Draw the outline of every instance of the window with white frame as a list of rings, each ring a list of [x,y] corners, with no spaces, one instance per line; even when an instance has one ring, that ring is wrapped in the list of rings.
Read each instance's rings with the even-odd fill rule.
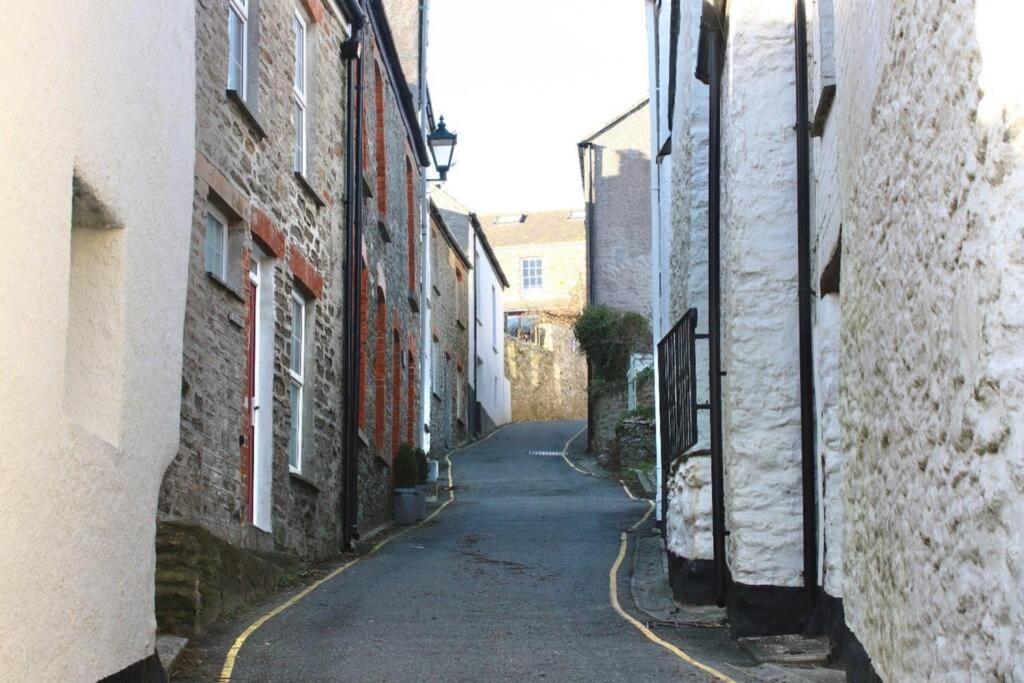
[[[293,87],[293,98],[295,133],[294,164],[294,172],[306,175],[307,139],[307,40],[307,27],[304,19],[297,10],[293,17],[295,57],[295,67]]]
[[[496,286],[492,284],[491,291],[491,318],[492,344],[496,351],[498,341],[497,322],[496,288]]]
[[[442,369],[441,371],[442,358],[441,349],[439,340],[435,337],[432,341],[431,368],[431,380],[432,392],[436,395],[441,396]]]
[[[226,281],[228,276],[228,256],[229,252],[228,233],[228,222],[224,214],[211,205],[206,206],[205,263],[206,271],[214,275],[222,281]]]
[[[228,0],[228,89],[236,92],[241,99],[245,100],[247,96],[246,87],[247,74],[248,30],[248,6],[249,0]]]
[[[302,423],[304,395],[306,317],[306,300],[296,292],[292,297],[292,328],[290,340],[290,363],[289,367],[290,381],[289,393],[290,421],[288,453],[290,470],[294,472],[302,472],[303,434]]]
[[[543,287],[543,260],[540,258],[526,258],[521,260],[522,286],[523,290],[535,289],[539,289]]]

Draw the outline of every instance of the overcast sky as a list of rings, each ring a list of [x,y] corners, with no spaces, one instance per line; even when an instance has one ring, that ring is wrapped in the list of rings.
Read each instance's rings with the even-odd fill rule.
[[[428,78],[435,114],[443,114],[449,126],[459,137],[446,191],[477,213],[580,207],[583,203],[576,143],[646,97],[647,64],[645,2],[639,0],[430,0]]]

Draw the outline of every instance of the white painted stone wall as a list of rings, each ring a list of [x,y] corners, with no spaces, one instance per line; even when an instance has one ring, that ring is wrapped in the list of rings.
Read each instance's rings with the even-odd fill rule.
[[[885,680],[1023,680],[1021,637],[1024,628],[1024,353],[1024,88],[1019,30],[1024,23],[1024,5],[1005,1],[894,3],[882,0],[836,0],[837,102],[833,117],[840,133],[843,229],[841,406],[845,462],[845,603],[848,622]]]
[[[690,307],[696,308],[698,313],[698,332],[706,333],[708,329],[707,209],[708,135],[708,87],[694,77],[697,55],[701,1],[686,0],[680,4],[680,32],[677,47],[677,60],[672,159],[674,172],[672,185],[668,194],[673,206],[673,229],[669,252],[670,268],[662,275],[668,282],[669,299],[667,308],[670,324],[674,324]],[[676,471],[670,494],[667,530],[667,544],[670,552],[688,559],[712,559],[710,461],[707,456],[698,456],[687,461]],[[708,403],[708,342],[699,339],[696,343],[697,402]],[[709,412],[701,409],[698,413],[698,442],[693,450],[709,449]]]
[[[811,140],[812,288],[816,293],[812,306],[817,440],[816,459],[816,482],[818,494],[818,580],[827,593],[834,597],[842,597],[842,480],[843,460],[841,428],[838,410],[839,365],[840,294],[833,294],[822,299],[819,289],[824,269],[838,249],[841,224],[840,203],[838,128],[833,119],[826,119],[824,132]],[[810,116],[814,117],[826,85],[835,83],[833,0],[809,0],[805,6],[808,23],[809,90]]]
[[[177,446],[187,254],[191,222],[195,125],[194,9],[190,3],[130,3],[100,0],[87,3],[38,4],[4,0],[0,4],[0,70],[5,75],[0,117],[4,151],[0,158],[0,213],[4,218],[0,289],[5,330],[0,337],[0,373],[5,389],[0,395],[0,450],[3,454],[0,504],[0,680],[98,680],[148,656],[154,649],[154,537],[158,487]],[[110,216],[111,229],[78,228],[72,238],[72,176],[83,179]]]
[[[474,257],[474,272],[478,288],[476,335],[477,343],[477,399],[497,426],[511,421],[511,387],[505,371],[504,314],[504,289],[490,260],[481,246],[477,244]],[[492,307],[492,287],[495,293],[494,302]]]
[[[728,564],[734,581],[752,585],[802,586],[802,543],[797,282],[793,13],[793,0],[731,0],[728,6],[728,30],[722,101],[722,254],[723,380],[723,447]]]

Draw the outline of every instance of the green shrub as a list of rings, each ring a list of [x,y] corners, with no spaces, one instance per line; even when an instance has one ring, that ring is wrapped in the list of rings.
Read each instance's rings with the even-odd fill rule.
[[[415,448],[415,455],[417,463],[419,476],[418,483],[423,484],[427,483],[428,473],[428,463],[426,454],[422,448]]]
[[[602,305],[589,305],[581,312],[574,325],[574,333],[579,343],[579,349],[587,357],[591,372],[590,392],[594,396],[606,395],[623,391],[627,384],[627,373],[631,354],[639,352],[650,353],[652,348],[652,335],[650,325],[646,317],[638,313],[618,310]]]
[[[419,483],[420,479],[419,467],[415,450],[412,446],[403,443],[399,447],[398,451],[394,464],[394,486],[397,488],[413,488]]]

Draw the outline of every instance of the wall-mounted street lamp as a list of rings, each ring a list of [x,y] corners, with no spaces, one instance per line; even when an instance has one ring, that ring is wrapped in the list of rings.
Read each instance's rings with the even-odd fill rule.
[[[447,173],[451,166],[454,149],[457,142],[457,135],[447,130],[443,115],[441,116],[437,126],[427,139],[433,160],[441,181],[445,181]]]

